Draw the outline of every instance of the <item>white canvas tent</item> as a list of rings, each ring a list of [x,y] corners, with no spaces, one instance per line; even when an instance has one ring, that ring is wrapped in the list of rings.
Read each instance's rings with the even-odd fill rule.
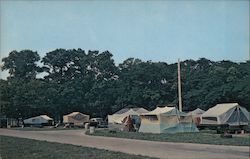
[[[223,104],[218,104],[215,106],[209,109],[204,113],[202,114],[201,123],[203,125],[248,125],[250,122],[250,116],[249,112],[245,108],[241,106],[237,103],[221,103]]]
[[[140,115],[143,113],[149,112],[146,109],[142,108],[124,108],[117,112],[112,115],[108,115],[108,123],[113,124],[122,124],[122,120],[123,121],[125,117],[130,116],[133,118],[139,118],[139,114]]]
[[[89,122],[89,120],[90,116],[79,112],[73,112],[71,113],[63,116],[63,123],[66,124],[73,124],[77,126],[82,126],[85,124],[83,123]]]
[[[49,117],[46,115],[42,115],[38,116],[30,118],[24,120],[24,124],[27,125],[53,125],[53,119]]]
[[[152,111],[141,115],[141,125],[139,131],[139,132],[152,133],[167,133],[186,132],[197,132],[198,130],[196,126],[192,121],[192,118],[185,113],[180,111],[174,107],[169,107],[165,106],[167,107],[158,107]]]

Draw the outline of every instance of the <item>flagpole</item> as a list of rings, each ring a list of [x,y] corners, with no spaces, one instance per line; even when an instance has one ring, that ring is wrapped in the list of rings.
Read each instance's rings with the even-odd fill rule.
[[[182,112],[182,104],[181,89],[181,79],[180,64],[180,59],[178,59],[178,90],[179,104],[179,111]]]

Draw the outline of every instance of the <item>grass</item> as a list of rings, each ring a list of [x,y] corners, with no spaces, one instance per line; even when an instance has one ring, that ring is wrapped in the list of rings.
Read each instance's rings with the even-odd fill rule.
[[[225,138],[220,137],[220,134],[216,134],[216,133],[212,131],[208,131],[193,133],[186,133],[166,134],[152,134],[148,133],[130,132],[119,131],[115,133],[108,130],[96,130],[94,134],[92,135],[99,136],[113,137],[122,138],[136,139],[143,140],[157,141],[168,142],[191,143],[208,144],[221,145],[225,145],[246,146],[250,146],[250,137],[249,135],[242,137]],[[88,131],[87,134],[89,134]]]
[[[63,158],[68,159],[77,159],[81,158],[92,159],[132,159],[130,158],[137,159],[149,159],[149,157],[142,156],[136,155],[131,155],[123,153],[91,148],[84,147],[65,144],[53,143],[52,142],[40,141],[30,139],[18,138],[14,137],[0,136],[0,158],[5,159],[61,159]]]

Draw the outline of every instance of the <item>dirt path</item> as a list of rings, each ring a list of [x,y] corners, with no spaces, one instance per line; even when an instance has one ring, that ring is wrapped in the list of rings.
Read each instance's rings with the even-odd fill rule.
[[[122,152],[132,154],[141,155],[159,158],[176,159],[249,159],[249,147],[245,146],[233,146],[211,145],[201,144],[179,143],[161,142],[125,139],[105,137],[89,136],[84,134],[84,130],[72,130],[50,131],[21,131],[4,129],[0,129],[0,135],[12,136],[40,140],[62,143],[69,144],[78,145],[86,147],[92,147],[96,148]]]

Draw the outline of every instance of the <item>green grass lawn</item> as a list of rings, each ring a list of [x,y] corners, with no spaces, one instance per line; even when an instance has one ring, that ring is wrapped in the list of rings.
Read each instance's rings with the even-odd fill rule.
[[[54,143],[50,142],[40,141],[30,139],[18,138],[14,137],[0,136],[0,158],[5,159],[81,159],[132,159],[130,158],[137,159],[149,159],[149,157],[142,156],[136,155],[131,155],[123,153],[91,148],[84,147],[65,144]]]
[[[96,130],[94,134],[92,135],[99,136],[115,137],[122,138],[136,139],[145,140],[157,141],[168,142],[172,142],[193,143],[208,144],[223,145],[227,145],[246,146],[250,146],[250,137],[249,135],[242,137],[224,138],[220,137],[220,134],[217,134],[211,131],[207,131],[194,133],[186,133],[166,134],[155,134],[145,133],[131,132],[127,132],[117,131],[116,133],[112,133],[108,130]]]

